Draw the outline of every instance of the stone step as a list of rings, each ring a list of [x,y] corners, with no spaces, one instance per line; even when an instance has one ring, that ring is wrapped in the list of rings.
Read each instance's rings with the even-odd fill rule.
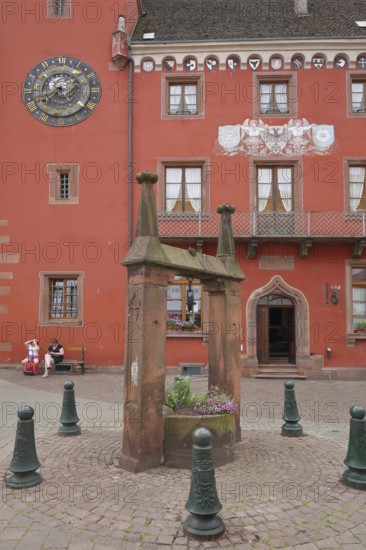
[[[258,369],[258,373],[253,377],[258,378],[264,378],[287,379],[306,379],[306,375],[304,371],[299,370],[293,365],[284,364],[279,364],[273,365],[267,364],[269,365],[260,365]]]

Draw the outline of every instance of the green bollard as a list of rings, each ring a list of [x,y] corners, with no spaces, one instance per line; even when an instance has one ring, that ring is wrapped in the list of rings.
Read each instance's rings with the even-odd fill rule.
[[[303,430],[301,426],[298,422],[300,420],[300,416],[298,411],[294,387],[294,383],[291,379],[284,382],[285,390],[283,419],[285,423],[282,427],[282,435],[289,437],[298,437],[303,435]]]
[[[365,409],[360,406],[353,406],[350,410],[351,417],[350,422],[350,426],[348,450],[346,458],[344,462],[348,469],[342,474],[342,482],[346,485],[359,490],[366,490],[366,432]]]
[[[207,428],[200,427],[195,430],[193,434],[192,472],[190,493],[186,505],[186,509],[190,512],[190,516],[184,521],[184,530],[186,534],[200,540],[212,540],[218,538],[225,530],[225,526],[220,516],[215,515],[221,510],[222,506],[217,493],[211,441],[212,437],[211,433]]]
[[[25,405],[18,409],[18,419],[13,457],[9,469],[14,475],[10,476],[6,481],[6,485],[12,488],[20,489],[37,485],[42,482],[42,477],[36,471],[41,465],[38,459],[36,451],[34,429],[34,419],[33,421],[34,412],[33,408]]]
[[[62,409],[60,418],[59,420],[62,425],[59,429],[57,433],[61,436],[75,436],[81,434],[81,428],[76,424],[79,420],[77,413],[75,400],[74,387],[74,383],[71,381],[66,381],[64,384],[64,392]]]

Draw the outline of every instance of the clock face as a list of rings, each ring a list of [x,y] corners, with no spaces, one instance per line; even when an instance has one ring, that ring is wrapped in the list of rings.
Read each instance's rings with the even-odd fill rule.
[[[41,62],[33,68],[27,76],[23,86],[23,100],[30,113],[41,122],[49,125],[62,127],[78,123],[86,119],[96,108],[101,96],[101,86],[98,77],[91,67],[79,59],[68,57],[52,57]]]

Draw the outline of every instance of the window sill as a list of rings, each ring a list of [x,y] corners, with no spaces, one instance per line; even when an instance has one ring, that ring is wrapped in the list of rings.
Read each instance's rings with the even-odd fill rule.
[[[203,338],[205,334],[201,331],[192,331],[188,330],[176,331],[171,331],[167,330],[166,334],[167,338]]]
[[[356,341],[359,340],[365,340],[366,342],[366,332],[355,332],[353,333],[347,333],[346,336],[346,346],[349,347],[355,347]]]
[[[71,320],[69,321],[64,319],[62,320],[52,320],[40,321],[38,324],[41,326],[75,326],[79,327],[83,326],[83,322],[78,320]]]

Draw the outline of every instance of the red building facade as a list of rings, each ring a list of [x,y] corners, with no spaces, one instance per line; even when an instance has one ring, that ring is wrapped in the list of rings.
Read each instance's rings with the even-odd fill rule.
[[[366,112],[366,30],[357,3],[296,1],[227,3],[224,12],[219,2],[149,2],[103,6],[81,3],[79,17],[68,1],[63,3],[64,15],[50,18],[50,10],[37,22],[28,14],[23,26],[19,25],[21,13],[8,14],[5,28],[9,41],[17,41],[3,86],[3,119],[8,130],[3,137],[3,182],[1,305],[2,340],[0,362],[14,364],[21,355],[22,342],[36,335],[45,342],[54,335],[65,345],[86,345],[88,365],[123,365],[124,338],[140,337],[125,329],[125,273],[119,264],[132,239],[139,195],[132,174],[145,169],[159,173],[156,195],[161,239],[181,247],[192,247],[204,254],[215,254],[218,231],[217,206],[226,201],[236,206],[233,222],[238,261],[246,276],[242,287],[243,315],[241,327],[218,327],[205,311],[206,293],[197,282],[174,278],[168,290],[167,333],[167,367],[184,362],[207,362],[207,332],[235,330],[242,347],[244,375],[290,366],[311,376],[362,376],[366,343],[362,325],[366,318],[366,152],[363,138]],[[34,44],[25,58],[19,45],[20,31],[23,43]],[[195,302],[192,313],[187,308],[187,292],[191,287]]]

